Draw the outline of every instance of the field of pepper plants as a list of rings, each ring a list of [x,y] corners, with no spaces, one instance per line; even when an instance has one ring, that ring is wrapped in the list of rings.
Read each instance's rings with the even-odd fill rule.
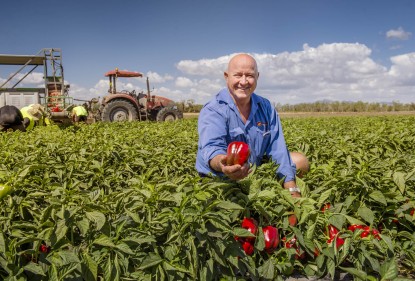
[[[294,199],[280,185],[274,175],[276,165],[270,162],[253,168],[254,172],[247,178],[238,182],[199,177],[194,168],[197,146],[197,119],[185,119],[175,122],[157,123],[143,122],[121,123],[102,123],[64,127],[41,127],[27,133],[0,133],[0,280],[282,280],[294,274],[318,278],[327,277],[335,280],[346,273],[356,280],[413,280],[415,276],[415,116],[394,116],[358,117],[288,118],[283,119],[284,131],[290,150],[305,152],[311,163],[311,171],[297,183],[302,190],[302,198]],[[256,222],[257,232],[242,222],[245,218]],[[292,227],[289,218],[294,213],[299,223]],[[252,241],[253,247],[247,253],[243,241]],[[274,238],[271,251],[268,244],[270,236]],[[267,231],[273,225],[279,233]]]

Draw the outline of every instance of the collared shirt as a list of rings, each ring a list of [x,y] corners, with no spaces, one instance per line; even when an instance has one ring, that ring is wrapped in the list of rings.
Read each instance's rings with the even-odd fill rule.
[[[277,172],[278,177],[283,178],[285,182],[295,179],[296,168],[289,154],[284,137],[280,119],[278,113],[271,105],[270,101],[253,93],[251,97],[251,111],[248,119],[244,125],[240,114],[227,88],[219,92],[216,96],[203,107],[199,115],[198,122],[198,130],[199,136],[197,157],[196,160],[196,169],[201,174],[212,174],[218,176],[223,176],[223,174],[213,170],[209,165],[209,161],[217,155],[227,153],[227,145],[233,141],[241,141],[245,142],[249,145],[251,152],[249,159],[250,164],[260,165],[264,156],[270,157],[273,161],[279,165]]]

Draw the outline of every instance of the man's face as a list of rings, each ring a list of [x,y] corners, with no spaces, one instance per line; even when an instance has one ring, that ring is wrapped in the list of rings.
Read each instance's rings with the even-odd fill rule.
[[[247,55],[238,55],[231,59],[228,67],[228,71],[224,73],[228,88],[231,94],[235,101],[244,100],[249,100],[257,85],[257,81],[259,74],[257,70],[257,66],[255,60],[251,57]]]

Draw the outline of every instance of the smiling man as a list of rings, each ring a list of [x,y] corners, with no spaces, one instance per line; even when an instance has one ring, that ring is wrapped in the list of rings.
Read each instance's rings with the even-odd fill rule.
[[[278,178],[284,178],[284,187],[290,190],[292,196],[299,197],[301,193],[295,182],[296,170],[298,169],[305,174],[309,169],[308,159],[302,153],[288,151],[284,137],[279,116],[276,110],[272,106],[270,101],[254,93],[259,76],[257,64],[254,58],[247,54],[239,54],[232,57],[224,74],[227,86],[223,89],[210,101],[201,110],[198,121],[199,142],[196,163],[196,168],[200,175],[205,176],[211,175],[216,176],[225,176],[233,180],[239,180],[244,178],[251,172],[250,164],[261,165],[264,157],[270,159],[279,165],[277,172]],[[249,145],[251,152],[248,162],[243,165],[226,165],[227,145],[234,141],[242,141]]]

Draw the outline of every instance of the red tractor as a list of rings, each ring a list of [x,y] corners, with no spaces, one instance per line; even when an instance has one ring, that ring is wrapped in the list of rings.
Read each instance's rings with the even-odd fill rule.
[[[98,114],[98,120],[110,122],[121,121],[145,120],[160,121],[172,121],[183,118],[183,114],[178,108],[172,100],[163,97],[152,95],[150,93],[149,81],[147,77],[147,95],[143,92],[137,93],[135,90],[131,91],[124,90],[117,92],[116,83],[118,77],[128,78],[135,77],[143,77],[143,74],[138,72],[122,71],[117,69],[110,71],[104,75],[109,78],[109,95],[105,96],[101,102]]]

